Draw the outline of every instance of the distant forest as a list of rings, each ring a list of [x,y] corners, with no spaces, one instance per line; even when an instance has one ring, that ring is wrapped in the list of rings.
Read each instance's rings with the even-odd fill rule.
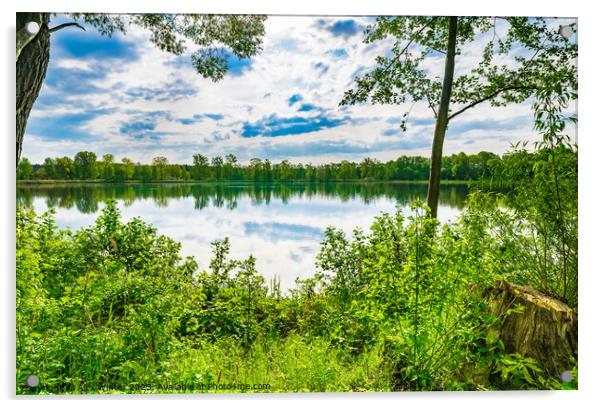
[[[317,182],[363,180],[367,181],[428,180],[429,174],[429,158],[417,156],[401,156],[397,159],[385,162],[367,158],[360,162],[343,161],[336,163],[315,165],[309,164],[293,164],[287,160],[277,163],[254,158],[246,165],[241,165],[235,155],[231,154],[209,158],[201,154],[193,155],[193,165],[183,164],[172,164],[164,157],[155,157],[150,164],[135,163],[127,157],[117,162],[112,154],[105,154],[99,159],[95,153],[85,151],[77,153],[74,157],[46,158],[43,164],[31,164],[26,157],[21,160],[17,169],[17,180],[96,180],[112,182],[140,181],[140,182],[181,180],[216,181],[228,181],[283,182],[294,181]],[[517,153],[530,158],[531,154],[523,150],[499,156],[486,151],[470,155],[463,152],[443,157],[442,180],[488,180],[497,184],[501,183],[506,162],[515,160]]]

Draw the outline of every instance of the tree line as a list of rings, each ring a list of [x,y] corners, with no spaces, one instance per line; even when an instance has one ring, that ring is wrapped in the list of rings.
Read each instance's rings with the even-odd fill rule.
[[[17,169],[17,180],[102,180],[107,182],[144,181],[236,181],[283,182],[294,181],[317,182],[354,180],[377,181],[412,180],[429,180],[429,158],[417,156],[401,156],[394,160],[384,162],[369,158],[356,162],[344,160],[340,162],[316,165],[310,164],[294,164],[286,159],[276,164],[267,159],[252,158],[248,164],[241,164],[235,155],[231,154],[210,158],[201,154],[193,154],[193,164],[172,164],[163,156],[153,158],[150,164],[137,163],[126,157],[117,162],[113,154],[105,154],[99,159],[95,153],[87,151],[76,153],[73,159],[69,157],[46,158],[42,164],[33,164],[26,158],[22,158]],[[495,184],[502,184],[501,170],[505,167],[504,162],[510,160],[511,154],[498,155],[490,152],[483,151],[477,154],[456,153],[442,158],[442,179],[447,180],[487,180]]]

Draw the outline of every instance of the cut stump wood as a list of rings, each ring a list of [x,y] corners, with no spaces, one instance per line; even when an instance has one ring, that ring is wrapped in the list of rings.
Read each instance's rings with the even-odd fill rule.
[[[501,323],[497,328],[499,336],[505,347],[505,354],[518,353],[526,357],[534,358],[542,369],[551,377],[559,378],[562,372],[573,369],[574,363],[570,361],[577,358],[577,345],[578,325],[577,313],[562,302],[546,295],[532,288],[501,281],[485,293],[490,313],[500,319]]]

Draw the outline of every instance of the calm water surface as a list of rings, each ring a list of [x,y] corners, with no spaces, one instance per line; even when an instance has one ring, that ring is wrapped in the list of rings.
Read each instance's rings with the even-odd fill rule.
[[[49,208],[56,208],[56,220],[59,227],[74,230],[92,223],[107,200],[116,199],[124,219],[139,217],[155,226],[159,232],[181,242],[183,255],[194,256],[201,268],[206,269],[209,264],[212,240],[230,237],[232,258],[243,259],[252,253],[257,259],[257,270],[268,279],[278,274],[283,289],[294,287],[295,277],[307,278],[315,272],[314,261],[326,227],[334,226],[350,233],[356,227],[368,229],[376,215],[382,212],[393,212],[398,204],[408,214],[410,202],[417,198],[425,199],[427,191],[426,184],[351,184],[247,185],[227,184],[152,184],[106,185],[23,186],[17,187],[17,204],[31,206],[39,215]],[[462,207],[469,189],[465,185],[442,186],[439,219],[448,221],[456,217]]]

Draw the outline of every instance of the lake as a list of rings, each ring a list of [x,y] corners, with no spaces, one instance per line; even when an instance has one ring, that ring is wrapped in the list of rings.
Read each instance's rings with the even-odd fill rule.
[[[242,260],[252,253],[256,258],[257,270],[268,280],[276,275],[280,277],[281,287],[285,290],[294,286],[295,277],[307,278],[315,272],[314,261],[326,227],[335,226],[350,234],[356,226],[368,230],[375,216],[382,212],[393,212],[398,204],[404,212],[410,213],[409,204],[417,198],[426,199],[427,184],[397,183],[258,184],[216,183],[211,184],[166,183],[161,184],[122,184],[18,185],[17,190],[17,205],[27,205],[40,214],[52,207],[56,209],[56,220],[59,227],[74,230],[92,223],[107,200],[116,199],[125,220],[137,216],[157,227],[159,233],[164,234],[181,243],[183,256],[194,256],[200,268],[206,269],[209,264],[212,241],[228,236],[231,243],[231,257]],[[462,208],[469,189],[467,185],[441,185],[439,219],[444,222],[454,219]]]

